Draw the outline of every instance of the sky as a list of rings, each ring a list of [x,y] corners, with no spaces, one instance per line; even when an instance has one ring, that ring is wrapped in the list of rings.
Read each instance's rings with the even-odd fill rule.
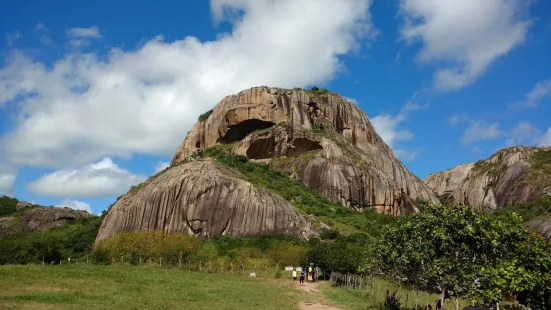
[[[99,214],[130,188],[167,166],[177,147],[202,113],[212,108],[224,97],[250,87],[266,85],[286,88],[319,86],[338,93],[358,104],[367,114],[378,132],[412,173],[422,178],[431,173],[488,157],[499,149],[515,145],[551,146],[551,2],[542,0],[298,0],[93,1],[89,2],[61,0],[48,4],[43,1],[19,0],[0,2],[0,193],[43,205],[64,206]]]

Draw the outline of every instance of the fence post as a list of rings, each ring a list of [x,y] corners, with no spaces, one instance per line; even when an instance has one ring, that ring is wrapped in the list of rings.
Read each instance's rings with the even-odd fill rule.
[[[244,272],[245,267],[244,269],[244,264],[242,264],[242,275],[246,274]]]
[[[159,266],[162,266],[162,257],[160,257],[159,260]]]
[[[231,269],[231,273],[233,276],[234,272],[233,267],[233,263],[230,263]]]
[[[203,270],[202,269],[202,263],[200,260],[199,265],[199,271]]]

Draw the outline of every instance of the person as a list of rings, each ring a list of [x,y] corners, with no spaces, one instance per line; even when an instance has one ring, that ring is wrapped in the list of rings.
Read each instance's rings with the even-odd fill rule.
[[[309,277],[313,276],[312,275],[312,268],[311,264],[308,268],[308,272],[307,277],[310,278],[309,281],[311,281],[314,279]],[[308,279],[306,280],[308,281]]]
[[[429,303],[426,308],[426,310],[432,310],[432,307]]]
[[[304,283],[305,275],[305,271],[306,270],[302,269],[300,275],[300,285],[302,285],[303,287]]]
[[[297,269],[293,269],[292,274],[293,279],[294,283],[296,283],[297,277]]]
[[[311,274],[312,280],[312,282],[315,282],[316,278],[315,277],[316,272],[316,268],[312,268]]]

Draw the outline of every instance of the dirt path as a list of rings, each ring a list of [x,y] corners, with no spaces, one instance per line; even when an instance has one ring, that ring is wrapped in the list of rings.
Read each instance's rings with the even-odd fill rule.
[[[300,291],[305,293],[305,301],[299,302],[299,309],[302,310],[343,310],[343,309],[332,306],[325,305],[325,298],[323,295],[322,291],[318,289],[318,283],[305,282],[303,286],[296,284],[296,288]]]

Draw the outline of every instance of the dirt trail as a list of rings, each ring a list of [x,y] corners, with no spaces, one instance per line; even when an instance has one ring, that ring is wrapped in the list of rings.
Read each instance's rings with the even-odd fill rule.
[[[303,286],[296,284],[296,288],[302,292],[306,293],[305,299],[309,301],[304,301],[299,303],[299,309],[302,310],[344,310],[333,306],[329,306],[324,304],[325,299],[322,292],[318,288],[318,282],[311,283],[313,282],[306,282]]]

